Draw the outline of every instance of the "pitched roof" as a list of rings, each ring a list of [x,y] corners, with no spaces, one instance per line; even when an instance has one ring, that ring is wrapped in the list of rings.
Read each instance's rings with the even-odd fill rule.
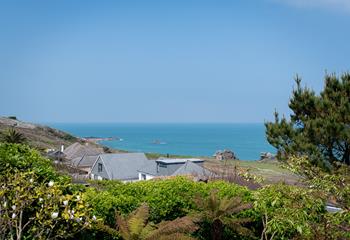
[[[208,176],[212,173],[199,165],[190,161],[187,161],[187,162],[175,171],[171,176],[184,175],[203,175]]]
[[[87,155],[97,155],[103,152],[103,150],[96,147],[91,146],[87,145],[87,146],[81,144],[77,142],[68,147],[63,151],[66,156],[67,159],[73,159]]]
[[[157,162],[154,160],[148,160],[148,162],[143,166],[139,169],[138,168],[138,172],[140,172],[148,174],[153,176],[157,176],[158,175],[157,168]]]
[[[199,165],[194,162],[189,160],[183,163],[184,164],[178,164],[176,161],[175,164],[179,165],[179,168],[174,171],[176,172],[166,172],[168,173],[162,172],[163,173],[157,172],[157,164],[158,160],[149,160],[147,164],[138,170],[138,172],[145,173],[154,176],[167,176],[188,175],[202,175],[209,176],[213,174],[208,170]]]
[[[98,157],[98,155],[91,155],[93,156],[87,155],[82,156],[84,157],[78,157],[71,160],[72,165],[76,167],[92,167],[97,159]]]
[[[137,170],[146,165],[149,161],[146,157],[144,153],[118,153],[116,154],[103,154],[99,155],[105,166],[107,172],[111,179],[127,180],[130,179],[138,179],[138,172]]]
[[[59,150],[55,150],[57,151],[53,151],[48,153],[48,157],[55,158],[64,158],[65,156],[65,154]]]

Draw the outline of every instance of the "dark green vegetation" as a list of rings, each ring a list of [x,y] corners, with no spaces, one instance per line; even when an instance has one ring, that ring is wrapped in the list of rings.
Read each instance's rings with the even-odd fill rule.
[[[223,181],[197,182],[181,177],[165,180],[143,181],[125,184],[117,181],[102,181],[92,182],[90,188],[71,184],[70,179],[57,173],[49,160],[42,158],[38,152],[26,146],[15,144],[0,144],[1,175],[0,202],[0,226],[2,239],[24,239],[28,238],[45,239],[55,238],[86,239],[128,239],[122,236],[121,221],[134,216],[135,227],[141,225],[145,228],[149,223],[152,228],[149,233],[153,232],[161,235],[163,231],[170,231],[181,239],[259,239],[269,239],[273,236],[277,239],[326,239],[325,232],[329,235],[327,239],[345,239],[348,233],[350,217],[348,209],[336,214],[325,212],[325,202],[330,195],[346,196],[340,188],[334,193],[322,187],[322,182],[316,190],[281,184],[269,185],[255,191]],[[144,215],[139,218],[132,212],[147,203],[147,223]],[[186,221],[196,226],[186,230],[179,227],[181,221]],[[222,235],[213,234],[220,228]],[[124,231],[135,231],[131,226]],[[120,216],[116,222],[116,212]],[[164,226],[174,226],[171,230]],[[149,239],[136,237],[134,239]],[[333,183],[329,179],[328,184]],[[176,221],[168,225],[170,221]],[[183,238],[179,236],[187,235]]]
[[[306,155],[312,163],[325,168],[331,168],[337,163],[342,163],[350,166],[350,74],[346,73],[339,77],[332,75],[326,75],[324,88],[318,96],[312,89],[301,86],[301,79],[297,76],[296,81],[297,86],[293,91],[289,104],[292,113],[289,120],[284,117],[280,119],[277,111],[275,114],[275,122],[266,123],[266,127],[267,139],[271,145],[277,148],[279,159],[286,159],[290,156],[295,155]]]

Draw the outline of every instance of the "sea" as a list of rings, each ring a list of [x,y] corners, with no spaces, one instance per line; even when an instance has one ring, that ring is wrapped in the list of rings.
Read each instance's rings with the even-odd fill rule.
[[[212,123],[208,124],[201,123],[197,124],[192,123],[188,124],[183,123],[179,124],[163,123],[49,123],[47,125],[67,132],[78,137],[91,137],[106,138],[111,137],[115,139],[107,141],[100,141],[100,143],[109,147],[122,150],[138,152],[168,154],[203,157],[206,156],[212,156],[218,150],[231,149],[240,160],[259,160],[261,152],[269,152],[274,153],[277,151],[266,141],[265,128],[263,123],[238,123],[216,124]]]

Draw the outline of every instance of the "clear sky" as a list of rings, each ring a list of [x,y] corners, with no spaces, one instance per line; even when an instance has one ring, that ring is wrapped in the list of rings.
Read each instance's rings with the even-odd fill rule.
[[[147,0],[104,1],[72,0],[32,1],[0,0],[0,115],[15,115],[23,120],[37,122],[260,122],[271,119],[275,108],[282,113],[288,113],[287,105],[294,82],[292,77],[297,73],[303,77],[304,83],[318,91],[322,88],[325,71],[339,73],[350,70],[350,0],[211,0],[192,0],[160,1]]]

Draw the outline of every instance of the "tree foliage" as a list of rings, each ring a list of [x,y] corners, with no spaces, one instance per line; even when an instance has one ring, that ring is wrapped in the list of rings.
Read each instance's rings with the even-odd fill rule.
[[[301,87],[301,80],[297,75],[296,80],[296,87],[293,91],[289,104],[292,113],[289,120],[284,117],[280,118],[277,112],[275,112],[275,122],[265,122],[267,138],[270,144],[277,148],[279,159],[286,159],[292,155],[307,155],[309,160],[314,164],[327,168],[331,168],[334,163],[339,162],[350,165],[350,73],[346,73],[338,77],[334,74],[325,76],[325,84],[323,89],[320,94],[316,94],[313,90],[306,87]]]

